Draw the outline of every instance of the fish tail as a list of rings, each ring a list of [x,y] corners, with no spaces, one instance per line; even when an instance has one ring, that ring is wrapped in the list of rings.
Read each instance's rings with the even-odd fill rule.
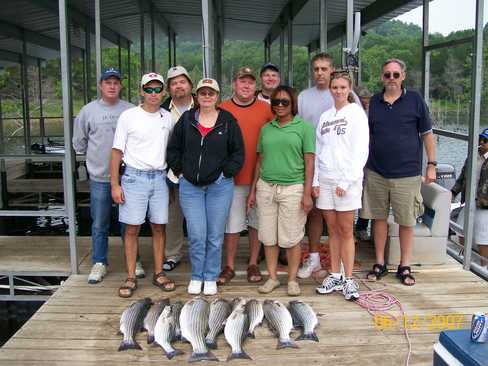
[[[232,353],[228,356],[227,361],[227,362],[234,359],[247,359],[252,360],[252,358],[243,351],[240,352]]]
[[[130,349],[135,349],[142,350],[142,347],[135,341],[129,342],[131,341],[122,341],[118,349],[118,351],[122,351]]]
[[[190,363],[207,360],[205,361],[219,361],[211,352],[207,352],[205,353],[192,353],[192,354],[188,361]]]
[[[172,351],[168,352],[166,352],[166,356],[169,360],[175,357],[175,356],[184,354],[184,352],[178,349],[173,349]]]
[[[299,348],[298,345],[290,340],[287,340],[283,341],[279,340],[278,344],[277,349],[290,348]]]
[[[295,339],[296,341],[305,340],[311,340],[317,342],[319,342],[319,340],[315,332],[311,332],[309,333],[305,333],[301,335]]]
[[[247,337],[254,339],[255,339],[255,336],[254,331],[250,331],[246,334],[246,338]]]
[[[152,335],[148,334],[147,337],[147,344],[152,344],[155,340],[154,335]]]

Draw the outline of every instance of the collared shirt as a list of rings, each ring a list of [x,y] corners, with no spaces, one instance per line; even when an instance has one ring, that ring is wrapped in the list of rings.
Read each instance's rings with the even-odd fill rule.
[[[183,113],[190,109],[194,107],[194,100],[192,96],[190,104],[188,105],[186,110],[180,111],[180,109],[174,104],[173,99],[170,102],[169,106],[169,110],[171,113],[173,123],[176,123],[180,118]]]
[[[401,178],[421,175],[422,149],[421,135],[432,131],[432,125],[427,105],[419,93],[403,88],[401,96],[391,104],[385,101],[383,92],[374,95],[370,100],[369,113],[370,143],[370,152],[367,167],[386,178]]]

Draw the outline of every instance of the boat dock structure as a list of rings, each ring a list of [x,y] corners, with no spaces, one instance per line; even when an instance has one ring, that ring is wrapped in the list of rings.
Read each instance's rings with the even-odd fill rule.
[[[431,223],[418,223],[428,227],[429,236],[418,239],[430,246],[420,246],[412,269],[418,283],[410,287],[401,285],[396,276],[395,229],[390,230],[389,275],[376,284],[363,280],[374,262],[374,248],[370,242],[358,242],[355,276],[376,307],[368,309],[355,302],[345,302],[341,294],[320,296],[314,292],[319,279],[302,281],[302,299],[312,305],[321,321],[317,331],[320,342],[299,342],[299,349],[276,350],[276,339],[265,324],[243,346],[253,361],[231,361],[236,364],[337,365],[432,365],[434,346],[442,330],[468,328],[474,312],[488,313],[488,271],[472,242],[476,188],[476,159],[480,124],[483,71],[483,35],[486,0],[474,0],[473,31],[463,38],[434,43],[428,32],[433,0],[177,0],[2,0],[0,6],[0,81],[9,67],[16,67],[19,75],[18,116],[8,116],[0,82],[0,234],[0,255],[0,302],[43,301],[43,305],[0,349],[0,366],[49,365],[166,365],[186,363],[191,353],[191,345],[179,342],[174,345],[185,353],[168,361],[160,348],[146,346],[144,332],[136,337],[144,350],[117,351],[122,336],[118,335],[120,314],[133,301],[147,296],[154,300],[167,295],[172,300],[188,300],[189,261],[186,255],[181,265],[168,274],[176,281],[177,291],[165,294],[151,284],[150,276],[139,282],[139,287],[131,299],[121,299],[116,292],[126,276],[122,242],[113,232],[110,241],[109,273],[102,283],[89,286],[87,278],[91,265],[91,240],[89,236],[89,182],[80,178],[79,169],[84,167],[85,156],[75,155],[72,144],[75,105],[88,103],[96,98],[96,86],[104,66],[117,66],[124,76],[123,99],[135,102],[139,99],[139,79],[145,72],[157,71],[165,75],[168,68],[185,62],[178,53],[179,42],[198,41],[202,46],[201,76],[224,80],[223,65],[224,40],[262,41],[262,63],[273,62],[280,66],[283,83],[294,86],[294,46],[306,49],[309,63],[313,55],[339,45],[343,65],[361,85],[361,37],[364,32],[419,7],[422,11],[422,38],[419,45],[422,69],[418,76],[420,90],[427,104],[431,107],[431,56],[439,50],[465,45],[472,47],[466,59],[470,66],[468,134],[435,128],[436,136],[463,141],[467,146],[467,184],[464,229],[465,245],[447,234],[447,227],[459,234],[459,228],[447,218],[443,236],[436,236]],[[220,288],[219,296],[229,299],[239,297],[266,299],[246,279],[247,242],[243,237],[237,259],[237,275],[230,285]],[[59,76],[55,94],[59,116],[53,117],[44,109],[42,76],[49,60],[56,60]],[[152,273],[151,244],[146,236],[140,242],[141,256],[148,274]],[[226,360],[230,349],[221,335],[215,355],[222,361]],[[104,56],[109,49],[117,52],[117,65],[104,65]],[[48,230],[12,230],[26,223],[31,227],[57,227],[55,236]],[[273,298],[288,303],[285,286],[272,293]],[[444,200],[449,191],[440,187],[431,197],[433,207],[439,195]],[[156,50],[164,49],[164,61]],[[441,213],[429,219],[440,221]],[[33,101],[31,89],[37,90]]]

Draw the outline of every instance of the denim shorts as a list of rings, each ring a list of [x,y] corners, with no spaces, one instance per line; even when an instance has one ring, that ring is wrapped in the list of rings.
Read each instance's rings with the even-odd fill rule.
[[[126,224],[135,225],[141,225],[145,220],[147,215],[150,222],[154,224],[166,224],[168,221],[168,208],[169,200],[168,187],[166,183],[166,172],[157,170],[146,171],[140,170],[127,166],[121,180],[121,184],[124,195],[124,203],[119,206],[119,221]]]

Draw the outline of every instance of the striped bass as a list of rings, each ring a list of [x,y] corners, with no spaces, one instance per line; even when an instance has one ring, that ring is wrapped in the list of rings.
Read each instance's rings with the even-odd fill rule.
[[[165,306],[169,305],[169,299],[165,298],[162,298],[152,305],[146,315],[144,319],[143,325],[147,332],[147,343],[151,345],[154,341],[154,329],[157,321],[159,317]]]
[[[242,350],[242,345],[247,336],[247,332],[249,327],[248,316],[246,312],[244,304],[240,303],[236,307],[232,312],[228,318],[226,322],[224,332],[225,338],[227,342],[231,347],[231,354],[228,356],[227,361],[234,359],[252,359]]]
[[[312,340],[318,342],[320,342],[314,330],[318,323],[318,319],[314,311],[311,306],[300,300],[289,301],[289,306],[292,318],[297,320],[297,325],[303,327],[303,334],[299,336],[296,340]]]
[[[174,338],[175,327],[176,323],[175,315],[171,306],[167,305],[161,313],[157,320],[154,331],[154,336],[155,342],[161,346],[165,352],[167,358],[170,359],[177,355],[183,354],[182,350],[175,349],[171,344]]]
[[[209,349],[217,349],[217,344],[216,339],[219,334],[223,331],[225,324],[226,319],[227,319],[231,312],[231,306],[228,301],[220,298],[219,298],[212,301],[210,305],[209,322],[209,330],[205,340],[206,343]]]
[[[136,342],[135,337],[138,332],[142,330],[143,322],[144,318],[151,305],[151,298],[146,298],[137,301],[129,306],[122,314],[120,321],[120,331],[124,337],[122,342],[117,351],[121,351],[129,349],[137,349],[142,350],[141,346]]]
[[[267,321],[270,327],[278,338],[278,344],[277,349],[288,348],[299,348],[290,338],[290,333],[293,327],[292,318],[289,311],[283,304],[278,301],[270,300],[265,300],[263,306],[264,314]]]

